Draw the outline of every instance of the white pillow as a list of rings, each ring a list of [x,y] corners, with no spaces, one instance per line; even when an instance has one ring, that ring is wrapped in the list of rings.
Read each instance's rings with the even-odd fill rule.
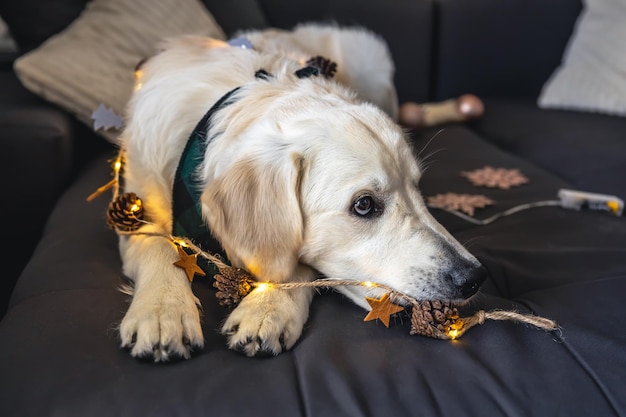
[[[544,86],[538,100],[538,105],[543,108],[590,111],[614,115],[626,116],[626,0],[586,0],[564,53],[562,62]]]
[[[199,0],[92,0],[76,20],[64,31],[52,37],[39,47],[16,60],[14,68],[19,78],[26,88],[72,113],[89,126],[96,127],[91,115],[102,105],[110,109],[117,115],[122,116],[134,85],[134,69],[141,59],[151,56],[162,38],[188,34],[198,34],[224,39],[225,35],[210,13]],[[98,133],[115,143],[121,129],[112,127],[107,129],[99,129]]]

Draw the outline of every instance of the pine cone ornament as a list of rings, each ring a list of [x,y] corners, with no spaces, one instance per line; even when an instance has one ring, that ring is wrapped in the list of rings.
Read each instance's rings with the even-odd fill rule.
[[[123,193],[109,203],[107,211],[107,223],[111,228],[126,232],[135,231],[143,224],[143,207],[141,199],[134,193]]]
[[[243,297],[247,295],[252,291],[255,280],[248,272],[241,268],[229,267],[223,267],[219,269],[220,274],[215,274],[213,286],[218,290],[216,294],[218,301],[221,306],[233,307],[239,303]]]
[[[337,70],[337,64],[329,59],[325,58],[321,56],[317,56],[309,59],[306,63],[307,67],[308,66],[314,67],[319,69],[321,74],[328,78],[332,78]]]
[[[430,337],[442,339],[448,339],[453,338],[448,332],[455,329],[459,319],[458,310],[456,306],[446,301],[422,301],[419,305],[415,305],[412,310],[411,325],[410,335],[418,334]]]

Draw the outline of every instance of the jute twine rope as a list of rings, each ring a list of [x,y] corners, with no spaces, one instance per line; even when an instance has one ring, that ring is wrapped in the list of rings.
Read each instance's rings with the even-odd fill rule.
[[[558,324],[553,320],[534,315],[520,313],[515,311],[499,310],[488,311],[480,310],[470,316],[454,318],[454,323],[450,326],[453,332],[446,332],[433,328],[434,333],[429,336],[442,339],[454,339],[459,337],[472,327],[484,324],[486,320],[505,321],[511,321],[530,325],[547,332],[559,330]],[[343,280],[328,278],[323,278],[308,282],[273,283],[253,282],[251,286],[258,287],[264,285],[273,288],[286,290],[298,288],[333,288],[343,286],[358,286],[382,289],[389,293],[391,301],[401,301],[415,309],[421,308],[422,303],[409,295],[398,291],[384,284],[353,280]],[[187,247],[194,251],[199,256],[214,264],[220,270],[231,267],[219,257],[203,250],[189,239],[168,234],[156,232],[126,231],[116,228],[117,235],[158,237],[167,239],[176,245]],[[88,202],[112,187],[114,200],[119,196],[120,170],[123,158],[123,150],[122,148],[114,162],[114,178],[87,198]],[[138,222],[148,225],[155,225],[141,218],[133,218]]]
[[[503,321],[510,321],[530,325],[547,332],[559,330],[558,324],[553,320],[539,316],[507,310],[495,310],[491,311],[479,310],[470,316],[457,318],[453,326],[454,333],[435,331],[432,337],[443,339],[455,339],[460,337],[472,327],[484,324],[486,320]],[[275,289],[289,290],[299,288],[334,288],[344,286],[356,286],[378,288],[388,292],[392,300],[404,302],[414,308],[420,308],[421,302],[404,293],[400,292],[385,284],[354,280],[344,280],[329,278],[322,278],[309,282],[296,282],[282,283],[256,282],[251,285],[257,287],[264,285],[268,285]],[[139,235],[165,238],[169,240],[190,248],[196,253],[214,264],[220,269],[231,267],[220,258],[203,250],[187,238],[154,232],[126,232],[117,230],[120,235]]]
[[[460,337],[468,330],[476,325],[480,325],[484,324],[486,320],[503,321],[511,321],[531,325],[546,332],[559,330],[558,324],[553,320],[539,316],[520,313],[515,311],[505,310],[495,310],[491,311],[479,310],[470,316],[457,319],[455,328],[456,332],[453,337],[448,333],[440,332],[437,337],[443,339],[451,339]],[[398,291],[384,284],[358,281],[354,280],[341,280],[329,278],[325,278],[309,282],[279,283],[271,283],[272,288],[287,289],[310,287],[320,288],[327,288],[345,286],[360,286],[380,288],[390,293],[391,299],[402,300],[409,304],[414,308],[420,308],[421,304],[418,300],[404,293]]]

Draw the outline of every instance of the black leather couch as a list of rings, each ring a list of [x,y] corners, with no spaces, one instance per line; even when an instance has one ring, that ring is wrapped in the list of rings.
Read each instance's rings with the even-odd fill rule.
[[[26,91],[11,71],[12,56],[3,56],[0,72],[0,148],[5,160],[2,166],[4,236],[2,294],[5,299],[16,284],[0,325],[0,416],[196,416],[595,416],[626,415],[626,333],[623,329],[623,299],[626,292],[626,219],[606,213],[548,207],[529,209],[480,227],[434,208],[433,214],[482,261],[491,275],[470,307],[515,310],[555,319],[562,328],[550,334],[519,323],[487,321],[453,342],[409,335],[410,319],[400,313],[388,329],[376,322],[363,322],[364,312],[332,291],[322,291],[314,300],[303,336],[293,350],[272,358],[249,358],[229,350],[217,329],[228,311],[217,303],[210,279],[195,279],[194,289],[204,306],[203,327],[207,345],[190,360],[164,364],[139,361],[120,348],[116,328],[127,307],[127,297],[116,289],[122,281],[116,234],[105,226],[106,196],[87,204],[86,197],[110,178],[109,160],[116,150],[58,108]],[[486,115],[477,121],[411,132],[411,139],[428,166],[420,186],[425,197],[447,192],[484,194],[497,203],[476,213],[482,219],[520,204],[555,199],[558,189],[568,188],[626,196],[626,118],[581,112],[538,109],[536,102],[541,87],[558,64],[582,6],[578,0],[344,0],[310,2],[286,0],[205,1],[208,7],[228,34],[241,28],[274,26],[288,28],[301,21],[328,20],[367,26],[386,38],[397,66],[397,85],[400,101],[435,101],[473,92],[485,101]],[[13,31],[21,53],[35,47],[48,36],[64,28],[81,10],[85,1],[47,2],[29,0],[1,3],[0,12]],[[458,173],[486,166],[520,169],[530,182],[510,190],[476,188]]]

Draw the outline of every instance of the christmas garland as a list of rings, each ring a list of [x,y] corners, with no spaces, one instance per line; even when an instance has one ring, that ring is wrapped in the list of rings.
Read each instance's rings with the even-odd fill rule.
[[[555,331],[560,329],[557,323],[552,320],[538,316],[503,310],[486,311],[480,310],[467,317],[460,317],[457,305],[447,301],[419,301],[386,285],[369,281],[343,280],[323,278],[310,282],[278,283],[260,282],[244,269],[230,266],[217,255],[204,251],[187,238],[153,232],[142,232],[138,230],[141,226],[152,223],[144,219],[142,200],[134,192],[119,194],[120,176],[124,153],[122,148],[113,162],[113,179],[88,197],[89,202],[109,189],[113,188],[113,197],[107,208],[107,224],[119,235],[140,235],[164,238],[172,242],[178,252],[180,259],[173,264],[183,269],[191,283],[196,274],[202,276],[207,275],[197,262],[199,256],[214,264],[220,273],[215,274],[213,286],[217,289],[216,298],[221,306],[234,307],[247,295],[253,291],[284,290],[307,287],[320,288],[333,288],[341,286],[358,286],[383,289],[385,291],[380,298],[365,297],[371,308],[363,320],[368,321],[378,319],[388,328],[390,316],[410,308],[411,324],[410,335],[417,334],[439,339],[455,339],[463,335],[467,330],[488,320],[507,320],[530,325],[545,331]],[[480,204],[487,203],[481,200]]]

